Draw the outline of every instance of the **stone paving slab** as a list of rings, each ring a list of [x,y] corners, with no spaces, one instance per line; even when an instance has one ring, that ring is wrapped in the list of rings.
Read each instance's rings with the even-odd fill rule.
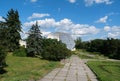
[[[55,81],[64,81],[66,80],[57,79],[52,80]]]
[[[52,79],[56,76],[52,76],[51,76],[48,75],[43,78]]]
[[[56,76],[54,79],[64,80],[66,77]]]
[[[37,81],[53,81],[53,79],[48,79],[44,78],[40,80]]]
[[[66,81],[77,81],[77,78],[75,77],[66,77]]]
[[[96,78],[96,77],[86,64],[85,65],[84,61],[81,60],[78,56],[75,55],[71,56],[71,58],[66,62],[68,63],[65,63],[63,68],[57,68],[52,71],[49,73],[44,77],[42,77],[44,78],[38,81],[98,81]]]

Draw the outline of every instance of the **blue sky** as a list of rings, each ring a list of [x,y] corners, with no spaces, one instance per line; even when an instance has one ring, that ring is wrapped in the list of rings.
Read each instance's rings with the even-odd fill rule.
[[[30,29],[31,25],[35,23],[37,21],[40,26],[41,31],[43,34],[43,36],[48,36],[46,35],[52,32],[66,32],[72,35],[74,39],[75,38],[80,37],[84,40],[89,40],[98,38],[102,38],[103,39],[109,37],[116,38],[120,38],[120,1],[118,0],[9,0],[11,1],[5,0],[0,0],[0,21],[4,21],[5,20],[1,17],[3,16],[6,17],[7,12],[12,8],[16,10],[18,10],[22,24],[22,27],[23,33],[21,34],[23,39],[27,37],[27,34],[24,34]]]

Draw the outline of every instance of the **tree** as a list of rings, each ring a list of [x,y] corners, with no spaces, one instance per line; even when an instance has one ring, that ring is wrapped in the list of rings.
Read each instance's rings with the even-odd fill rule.
[[[40,56],[42,51],[42,38],[40,30],[38,25],[36,21],[36,24],[34,25],[32,25],[31,29],[29,31],[29,35],[27,39],[27,56],[33,57]]]
[[[6,19],[5,17],[2,17],[6,20],[5,21],[1,21],[0,24],[0,73],[4,72],[3,71],[3,69],[6,65],[6,60],[5,62],[6,55],[6,51],[13,51],[19,48],[19,40],[21,39],[19,31],[20,33],[21,29],[21,23],[19,19],[19,15],[17,9],[15,12],[12,8],[10,11],[8,11]]]
[[[43,47],[44,45],[43,49],[42,56],[44,59],[58,61],[62,59],[64,59],[70,56],[71,55],[71,51],[67,49],[65,44],[64,44],[60,41],[55,40],[57,39],[45,39],[47,38],[43,39]]]
[[[91,41],[90,41],[89,45],[87,49],[87,51],[94,52],[99,52],[105,56],[110,57],[108,58],[120,59],[120,40],[119,39],[107,38],[107,40],[99,39],[95,39]]]
[[[5,49],[7,43],[6,42],[6,31],[5,26],[1,21],[0,24],[0,74],[3,73],[4,70],[3,69],[6,65],[6,60],[5,62],[6,55],[5,51],[6,47]]]
[[[75,42],[75,48],[78,49],[82,49],[83,47],[81,38],[80,37],[76,39]]]
[[[7,46],[7,34],[6,31],[7,33],[7,28],[5,24],[2,22],[0,22],[0,46],[4,47],[5,50]]]
[[[101,51],[103,44],[103,40],[101,39],[95,39],[91,41],[89,50],[92,52],[95,52],[93,51],[97,52],[101,52]]]
[[[8,46],[7,44],[9,51],[14,51],[19,48],[19,41],[21,38],[20,34],[21,30],[21,23],[19,19],[19,15],[17,10],[10,9],[12,10],[8,11],[7,16],[7,18],[4,17],[5,21],[6,22],[4,22],[7,28],[7,33],[6,31],[7,35],[7,40]]]

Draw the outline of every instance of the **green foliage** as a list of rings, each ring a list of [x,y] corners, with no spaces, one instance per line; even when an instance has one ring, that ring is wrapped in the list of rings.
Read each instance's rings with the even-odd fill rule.
[[[120,39],[107,38],[107,40],[103,39],[105,40],[101,39],[98,39],[92,40],[89,42],[83,42],[82,41],[82,46],[83,44],[82,49],[86,49],[87,51],[94,52],[98,52],[104,55],[105,56],[110,57],[108,58],[120,59]],[[81,45],[81,44],[78,44],[78,46]],[[77,47],[77,49],[81,49],[79,48]]]
[[[20,48],[15,50],[13,53],[14,56],[25,57],[27,56],[26,49],[27,48],[21,47]]]
[[[40,56],[41,56],[42,48],[42,38],[41,33],[39,29],[39,27],[36,21],[36,24],[32,26],[30,30],[29,31],[29,35],[27,39],[27,56],[33,57]]]
[[[4,16],[5,22],[1,22],[4,24],[4,29],[5,27],[6,31],[4,34],[6,33],[7,34],[6,37],[7,41],[6,39],[7,43],[7,47],[8,51],[13,51],[19,48],[19,41],[21,38],[20,34],[21,30],[21,23],[19,19],[19,15],[17,9],[16,11],[12,9],[9,11],[8,10],[7,17],[6,19]]]
[[[90,42],[90,46],[88,50],[89,51],[95,52],[99,52],[106,56],[111,57],[109,58],[120,59],[120,53],[119,55],[120,49],[120,45],[119,47],[120,43],[120,40],[119,39],[115,39],[111,38],[111,39],[108,38],[107,40],[97,39]]]
[[[6,37],[6,31],[5,24],[1,22],[0,23],[0,74],[4,73],[4,70],[3,70],[6,65],[6,60],[5,62],[6,54],[6,48],[7,44]]]
[[[5,17],[3,17],[5,20],[5,22],[2,22],[1,20],[0,25],[0,72],[2,72],[2,70],[6,65],[5,59],[6,57],[6,53],[4,52],[9,51],[14,51],[19,48],[19,40],[21,39],[20,35],[21,27],[21,23],[19,19],[19,15],[17,9],[15,12],[12,8],[10,11],[8,11],[6,19]]]
[[[92,40],[90,43],[90,47],[89,45],[90,48],[87,49],[88,51],[93,52],[100,52],[102,49],[104,40],[100,39],[94,39],[96,40]]]
[[[64,45],[61,41],[57,41],[56,39],[43,39],[43,47],[44,45],[43,50],[44,50],[42,54],[42,56],[44,59],[51,60],[55,60],[56,61],[67,58],[68,57],[71,55],[71,51],[66,48],[65,43]]]
[[[90,43],[87,41],[83,42],[85,41],[82,41],[80,37],[76,39],[75,42],[75,48],[78,49],[87,49],[89,47]]]
[[[6,54],[3,48],[0,46],[0,73],[1,73],[3,69],[6,65],[6,60],[5,62]]]
[[[0,70],[4,68],[6,65],[5,59],[6,55],[6,53],[4,52],[9,51],[13,51],[19,48],[19,40],[21,39],[19,31],[20,33],[21,29],[21,22],[19,20],[19,15],[17,9],[15,12],[12,8],[9,12],[8,10],[7,17],[8,18],[3,17],[5,20],[5,22],[2,22],[1,20],[0,25]]]
[[[81,49],[83,45],[82,46],[82,42],[81,38],[77,38],[75,41],[75,48],[77,49]]]
[[[7,38],[7,32],[6,34],[7,30],[6,25],[2,22],[0,22],[0,46],[2,46],[6,51],[7,49],[7,44],[8,46],[7,41],[8,41]]]
[[[114,60],[114,62],[110,61],[90,61],[87,63],[90,68],[95,72],[97,76],[100,81],[120,81],[120,62],[118,61],[115,62]]]

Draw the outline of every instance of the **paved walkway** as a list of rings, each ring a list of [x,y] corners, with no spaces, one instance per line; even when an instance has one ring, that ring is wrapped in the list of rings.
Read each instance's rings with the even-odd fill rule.
[[[87,65],[83,63],[83,62],[79,57],[74,55],[74,56],[71,57],[67,63],[66,62],[63,68],[57,68],[52,71],[49,73],[44,77],[40,80],[38,81],[98,81],[96,78],[96,77],[93,73],[88,67]]]

